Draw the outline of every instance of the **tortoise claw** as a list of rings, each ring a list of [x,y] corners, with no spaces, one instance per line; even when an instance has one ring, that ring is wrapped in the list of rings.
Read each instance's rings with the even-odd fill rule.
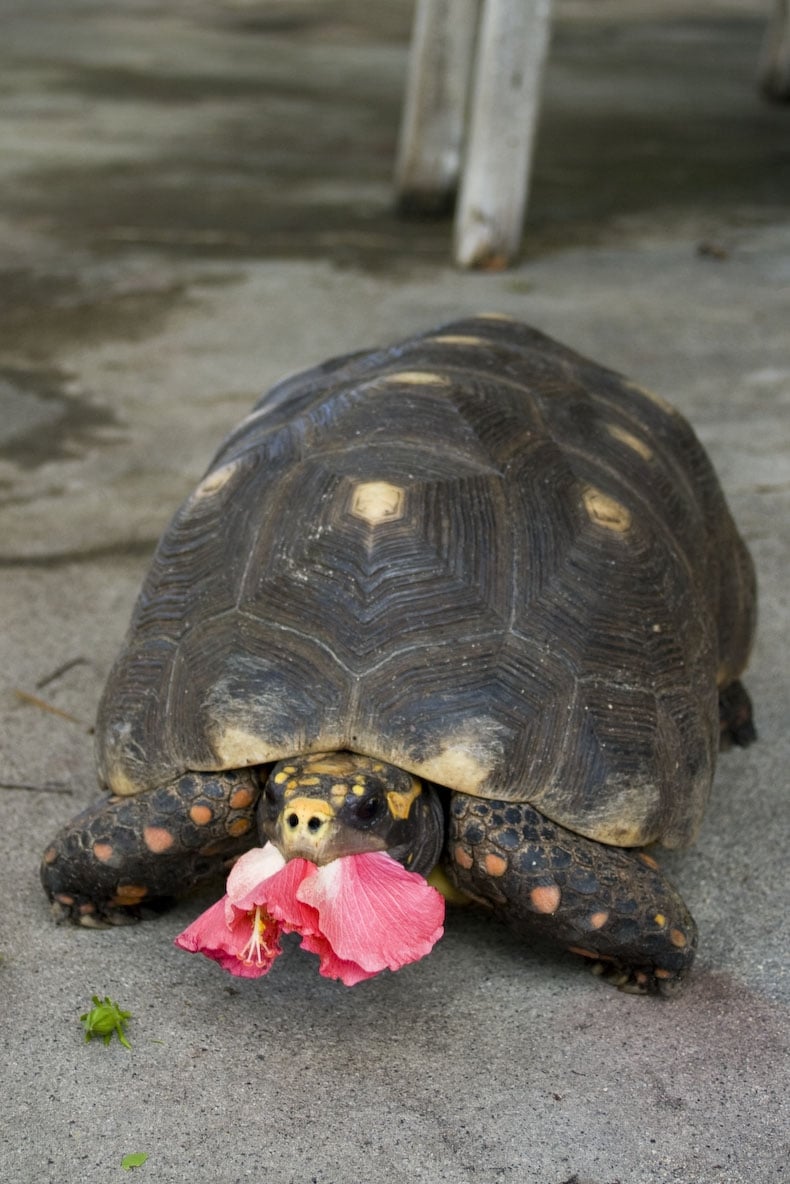
[[[72,924],[87,929],[98,930],[135,924],[141,919],[141,910],[137,908],[102,907],[87,899],[64,895],[60,896],[52,896],[50,904],[52,917],[58,925]]]
[[[615,963],[600,961],[591,964],[591,972],[602,980],[625,994],[638,995],[657,995],[663,997],[669,997],[680,992],[685,985],[686,973],[670,973],[658,967],[635,967],[629,968]]]

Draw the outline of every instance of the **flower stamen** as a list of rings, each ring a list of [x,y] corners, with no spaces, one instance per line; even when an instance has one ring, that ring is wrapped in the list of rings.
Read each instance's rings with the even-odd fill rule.
[[[273,959],[275,952],[274,948],[266,940],[267,930],[272,926],[277,933],[277,925],[262,906],[256,906],[246,914],[250,920],[252,928],[250,938],[244,947],[236,955],[244,964],[262,966]]]

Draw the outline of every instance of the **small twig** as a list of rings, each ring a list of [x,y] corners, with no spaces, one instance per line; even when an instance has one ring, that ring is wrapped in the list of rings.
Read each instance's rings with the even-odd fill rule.
[[[19,699],[24,702],[76,724],[82,727],[86,727],[85,723],[72,714],[62,710],[37,696],[18,688],[14,688],[14,692]]]
[[[75,667],[81,665],[88,665],[88,659],[79,656],[65,662],[59,666],[49,674],[37,681],[35,685],[37,690],[43,689],[50,684]]]
[[[24,783],[8,782],[0,782],[0,790],[37,792],[50,793],[57,793],[70,795],[74,792],[73,787],[66,783],[47,783],[40,785]]]

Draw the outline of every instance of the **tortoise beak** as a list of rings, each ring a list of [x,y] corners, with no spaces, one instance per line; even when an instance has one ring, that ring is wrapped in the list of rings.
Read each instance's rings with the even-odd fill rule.
[[[298,857],[306,859],[317,864],[326,862],[324,851],[328,844],[330,834],[334,828],[335,813],[330,804],[319,799],[300,797],[287,803],[277,821],[277,843],[286,859]]]
[[[342,856],[384,849],[386,843],[379,836],[359,832],[338,819],[332,805],[323,799],[306,796],[301,796],[287,801],[274,823],[264,825],[267,835],[279,849],[286,860],[303,858],[320,866]]]

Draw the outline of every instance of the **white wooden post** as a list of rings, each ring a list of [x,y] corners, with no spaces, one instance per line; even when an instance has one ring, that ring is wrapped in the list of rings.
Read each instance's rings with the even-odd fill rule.
[[[759,67],[759,80],[761,88],[767,97],[773,100],[785,102],[790,100],[790,5],[787,0],[776,0],[764,42]]]
[[[395,181],[400,207],[408,212],[441,213],[452,207],[458,183],[480,0],[417,0],[412,37]]]
[[[504,267],[514,257],[520,242],[527,196],[532,148],[539,106],[542,70],[548,46],[552,0],[485,0],[479,37],[476,77],[473,88],[469,135],[455,226],[455,260],[463,267]]]

